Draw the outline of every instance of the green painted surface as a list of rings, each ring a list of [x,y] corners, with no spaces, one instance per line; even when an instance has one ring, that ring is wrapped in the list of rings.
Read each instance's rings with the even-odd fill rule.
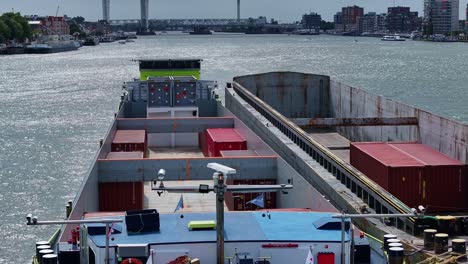
[[[190,221],[188,224],[188,226],[189,230],[198,229],[215,229],[216,227],[216,222],[213,220],[207,220],[203,221]]]
[[[143,80],[147,80],[148,77],[155,77],[174,76],[193,76],[197,79],[200,79],[200,70],[198,69],[190,69],[188,70],[140,70],[140,79]]]

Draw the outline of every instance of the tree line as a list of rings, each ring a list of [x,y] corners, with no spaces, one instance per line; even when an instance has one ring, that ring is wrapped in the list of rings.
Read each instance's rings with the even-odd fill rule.
[[[31,28],[26,19],[22,17],[20,13],[13,13],[5,13],[0,16],[0,43],[3,43],[9,41],[23,42],[27,39],[31,39],[32,33]]]

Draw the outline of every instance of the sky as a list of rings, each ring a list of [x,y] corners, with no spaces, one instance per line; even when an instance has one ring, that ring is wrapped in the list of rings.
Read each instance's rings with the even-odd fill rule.
[[[284,1],[274,0],[241,0],[241,18],[265,16],[269,19],[274,18],[282,22],[293,22],[301,19],[302,14],[311,11],[321,14],[322,18],[329,21],[333,20],[333,15],[344,6],[357,5],[364,7],[365,12],[376,12],[381,13],[386,12],[387,7],[396,5],[403,6],[408,6],[422,15],[423,7],[423,0],[288,0]],[[150,6],[149,15],[150,19],[159,18],[236,18],[236,0],[150,0]],[[55,15],[58,6],[60,6],[58,15],[83,16],[89,21],[96,21],[102,18],[102,0],[0,0],[0,13],[8,12],[12,10],[27,15]],[[111,0],[111,19],[140,18],[140,0]],[[460,19],[465,19],[465,10],[468,0],[460,0]]]

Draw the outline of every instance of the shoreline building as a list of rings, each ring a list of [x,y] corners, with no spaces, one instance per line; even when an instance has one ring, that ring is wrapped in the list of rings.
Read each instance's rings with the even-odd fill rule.
[[[335,30],[337,32],[349,33],[354,32],[359,32],[359,22],[360,18],[364,17],[364,9],[358,6],[350,6],[342,8],[341,12],[337,12],[334,16]]]
[[[306,29],[312,30],[313,29],[319,32],[322,19],[321,20],[321,15],[317,13],[312,12],[308,14],[304,14],[302,17],[301,23],[303,28]]]
[[[70,33],[70,28],[64,17],[63,17],[47,16],[49,17],[45,17],[42,21],[43,30],[42,30],[44,34],[49,35],[69,35]]]
[[[434,35],[438,34],[440,35],[451,34],[459,30],[459,0],[424,0],[424,31],[425,35]]]
[[[369,12],[359,19],[359,32],[362,33],[382,33],[386,31],[386,14],[378,14],[375,12]]]
[[[387,14],[387,31],[394,33],[408,33],[417,30],[421,27],[421,21],[418,16],[418,12],[411,12],[410,7],[396,6],[398,7],[389,7]]]
[[[335,31],[338,32],[342,32],[344,31],[343,18],[342,12],[337,12],[334,16]]]
[[[342,30],[345,32],[357,32],[359,29],[359,19],[363,17],[364,15],[364,8],[362,8],[358,6],[349,6],[347,7],[343,7],[342,10],[342,20],[344,29]]]

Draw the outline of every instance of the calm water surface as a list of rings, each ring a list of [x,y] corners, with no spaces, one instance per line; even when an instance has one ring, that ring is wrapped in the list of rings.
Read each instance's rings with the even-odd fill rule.
[[[330,75],[342,82],[462,121],[468,122],[468,51],[468,43],[382,42],[378,39],[324,36],[245,36],[235,35],[197,36],[169,35],[143,38],[129,44],[105,43],[95,47],[84,47],[78,51],[51,55],[21,55],[0,57],[0,263],[28,263],[34,252],[34,242],[48,238],[55,228],[49,227],[25,227],[25,215],[30,212],[36,214],[42,220],[64,218],[66,201],[73,198],[98,149],[98,142],[105,134],[118,104],[122,82],[138,75],[137,65],[131,59],[153,57],[164,58],[195,57],[204,58],[202,74],[205,79],[216,79],[221,83],[231,80],[233,76],[270,71],[298,71]]]

